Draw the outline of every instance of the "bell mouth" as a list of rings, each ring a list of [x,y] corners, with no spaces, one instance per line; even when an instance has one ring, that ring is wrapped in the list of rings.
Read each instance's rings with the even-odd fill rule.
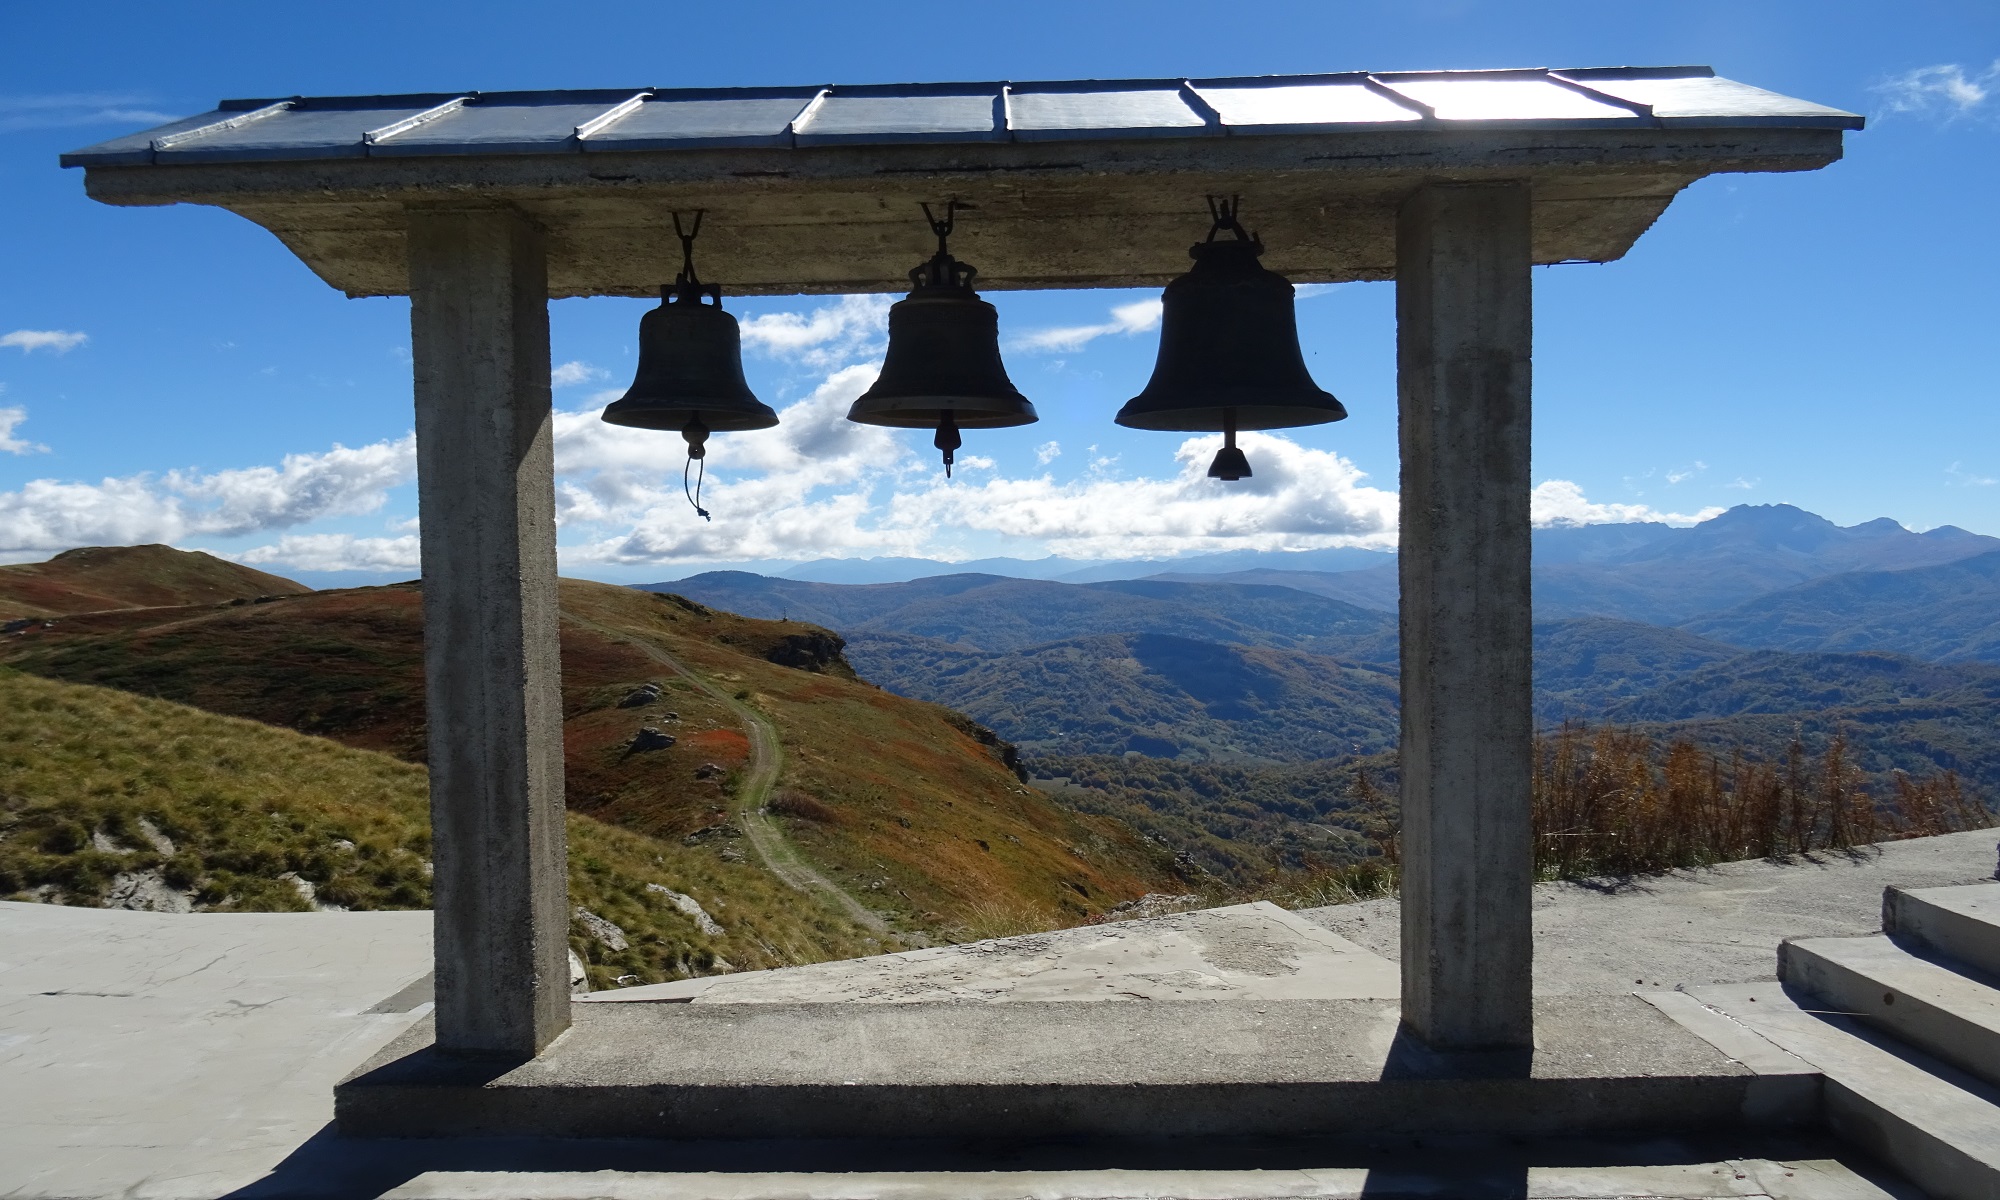
[[[701,424],[711,432],[742,432],[775,427],[779,422],[776,413],[759,403],[762,412],[742,412],[741,401],[725,402],[719,398],[715,408],[689,406],[683,397],[673,405],[649,405],[643,400],[622,399],[606,407],[601,418],[604,422],[627,427],[667,432],[682,432],[691,424]]]
[[[852,422],[894,428],[931,429],[949,416],[959,429],[984,429],[1016,427],[1034,423],[1039,419],[1031,402],[1021,398],[1018,410],[1004,412],[980,411],[993,402],[993,396],[961,397],[963,407],[950,405],[951,397],[925,397],[920,401],[921,407],[900,405],[885,408],[882,401],[857,400],[846,418]],[[861,407],[864,402],[869,405],[865,412]]]
[[[1235,428],[1242,430],[1267,430],[1323,424],[1345,419],[1348,415],[1339,401],[1328,395],[1322,403],[1293,405],[1219,404],[1210,407],[1145,409],[1136,407],[1139,401],[1129,402],[1115,417],[1115,423],[1123,427],[1156,431],[1181,432],[1219,432],[1225,428],[1226,414],[1234,412]]]

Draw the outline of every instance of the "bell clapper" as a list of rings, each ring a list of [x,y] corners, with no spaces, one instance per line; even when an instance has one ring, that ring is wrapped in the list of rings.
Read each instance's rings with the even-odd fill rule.
[[[697,514],[704,520],[711,520],[710,512],[702,507],[699,502],[701,487],[705,479],[705,442],[710,431],[697,417],[691,419],[682,429],[682,435],[688,444],[687,459],[684,469],[684,493]],[[702,464],[690,487],[689,475],[697,463]]]
[[[946,411],[940,419],[934,439],[934,446],[941,451],[943,463],[948,479],[952,477],[952,469],[955,459],[955,450],[962,446],[962,440],[952,411]]]
[[[1236,444],[1237,426],[1237,416],[1234,408],[1226,408],[1224,412],[1224,444],[1213,460],[1208,472],[1209,477],[1225,481],[1234,481],[1251,477],[1252,473],[1246,457]]]

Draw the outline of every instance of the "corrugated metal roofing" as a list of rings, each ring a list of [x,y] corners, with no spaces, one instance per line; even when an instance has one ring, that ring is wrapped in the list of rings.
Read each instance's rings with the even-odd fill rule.
[[[1707,67],[1336,74],[1217,79],[884,85],[746,89],[645,89],[475,93],[224,101],[213,111],[64,155],[66,167],[407,156],[580,153],[705,148],[1242,136],[1381,128],[1479,128],[1862,127],[1860,116],[1718,77]]]

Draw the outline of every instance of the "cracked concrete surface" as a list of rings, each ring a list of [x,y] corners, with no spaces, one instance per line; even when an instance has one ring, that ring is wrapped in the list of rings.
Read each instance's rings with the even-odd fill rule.
[[[310,914],[168,914],[0,902],[0,1197],[125,1196],[135,1198],[222,1195],[265,1174],[329,1120],[331,1087],[344,1073],[422,1016],[428,1006],[396,1014],[366,1011],[423,978],[431,966],[430,913]]]
[[[1534,889],[1535,989],[1538,996],[1581,995],[1775,979],[1777,945],[1786,937],[1858,937],[1879,932],[1884,886],[1929,887],[1987,882],[1995,878],[1997,830],[1979,830],[1781,862],[1751,861],[1639,879],[1540,884]],[[1394,899],[1308,910],[1300,914],[1389,959],[1400,956],[1399,903]]]

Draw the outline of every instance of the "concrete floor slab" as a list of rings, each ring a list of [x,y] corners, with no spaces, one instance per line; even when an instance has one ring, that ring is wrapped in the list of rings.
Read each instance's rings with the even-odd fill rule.
[[[577,999],[590,1003],[647,1001],[743,1004],[838,1002],[899,1003],[934,1002],[1393,999],[1399,995],[1399,965],[1275,904],[1248,904],[859,959],[597,992]]]
[[[1636,989],[1746,982],[1775,979],[1778,944],[1787,937],[1847,937],[1879,933],[1885,886],[1938,887],[1991,881],[1996,870],[1996,830],[1980,830],[1778,862],[1758,860],[1650,877],[1538,884],[1534,890],[1536,994],[1540,996],[1610,994]],[[1400,909],[1395,899],[1302,911],[1305,917],[1392,961],[1400,955]]]
[[[328,1121],[331,1088],[352,1066],[421,1017],[423,1011],[369,1012],[430,970],[429,913],[164,915],[0,902],[0,1195],[17,1197],[221,1195],[266,1173]]]

